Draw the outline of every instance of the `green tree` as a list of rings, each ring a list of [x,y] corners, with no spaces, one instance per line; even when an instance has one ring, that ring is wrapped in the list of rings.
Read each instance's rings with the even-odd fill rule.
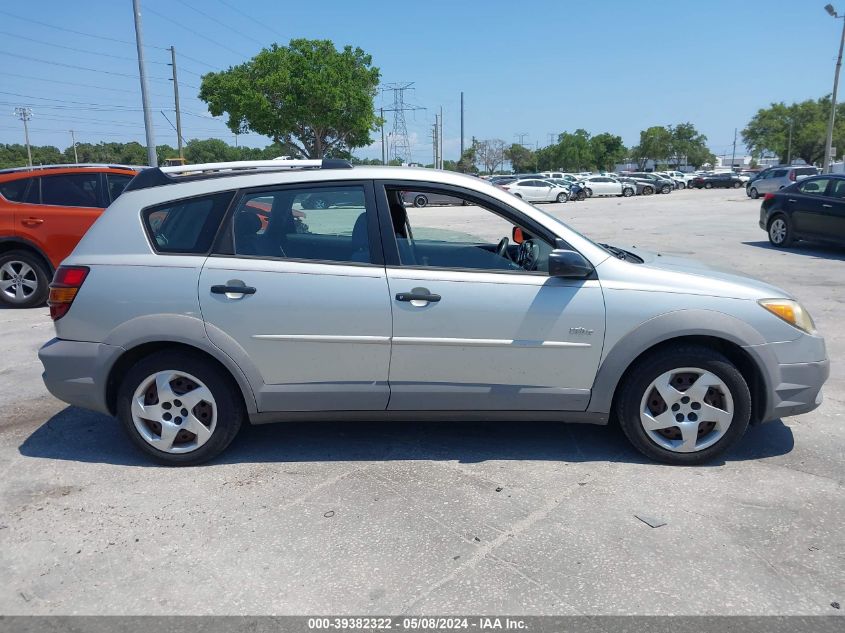
[[[650,159],[656,162],[663,161],[667,161],[672,151],[672,132],[664,126],[653,126],[641,131],[639,144],[631,149],[632,156],[638,163],[640,169],[644,169],[647,161]]]
[[[456,171],[464,173],[477,173],[477,166],[476,168],[478,143],[477,139],[473,137],[470,147],[466,148],[456,164]]]
[[[669,143],[669,152],[667,158],[676,169],[685,163],[698,167],[705,163],[712,162],[714,158],[706,144],[708,138],[699,132],[692,123],[687,122],[668,127],[671,137]]]
[[[628,153],[621,137],[605,132],[592,137],[589,142],[590,150],[594,166],[602,170],[613,171],[618,163],[622,162]]]
[[[578,171],[586,169],[592,169],[595,165],[595,161],[590,143],[591,139],[590,135],[586,130],[578,129],[573,133],[566,132],[559,134],[557,143],[549,146],[538,151],[538,169],[546,170],[559,169],[566,171]]]
[[[337,150],[346,151],[371,144],[370,134],[382,122],[376,115],[373,103],[380,77],[379,69],[372,66],[372,58],[359,48],[346,47],[340,52],[330,40],[293,39],[286,48],[274,44],[245,63],[221,72],[207,74],[203,77],[199,97],[208,104],[209,111],[216,116],[226,113],[228,117],[227,126],[235,133],[254,132],[265,135],[293,150],[296,157],[321,158]]]
[[[504,149],[504,158],[511,162],[513,171],[517,173],[530,171],[536,167],[536,157],[534,152],[520,144],[515,143]]]
[[[786,163],[790,157],[790,127],[792,132],[791,159],[800,158],[809,164],[817,164],[823,160],[827,124],[830,111],[830,98],[827,96],[817,100],[808,100],[788,105],[782,102],[769,104],[771,106],[759,110],[742,131],[742,138],[749,150],[757,156],[769,153],[777,155],[782,163]],[[838,104],[832,144],[837,147],[845,147],[845,104]]]

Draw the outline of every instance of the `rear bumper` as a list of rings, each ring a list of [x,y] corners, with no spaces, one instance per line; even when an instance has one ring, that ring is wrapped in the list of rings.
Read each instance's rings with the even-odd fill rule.
[[[44,368],[42,378],[49,392],[57,398],[72,405],[109,414],[106,398],[106,384],[109,369],[124,350],[120,347],[99,343],[71,341],[54,338],[41,347],[38,354]]]

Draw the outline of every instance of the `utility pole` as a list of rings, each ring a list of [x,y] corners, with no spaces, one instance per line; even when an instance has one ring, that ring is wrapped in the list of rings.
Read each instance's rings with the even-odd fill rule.
[[[443,148],[443,110],[441,105],[440,107],[440,123],[439,146],[440,169],[444,169]]]
[[[72,138],[72,145],[74,153],[74,161],[75,163],[79,163],[79,162],[76,143],[75,138],[75,133],[73,129],[69,130]]]
[[[384,123],[384,109],[380,107],[381,131],[381,153],[382,165],[386,165],[386,156],[385,152],[386,148],[385,142]]]
[[[154,131],[150,106],[148,90],[148,84],[145,61],[143,43],[143,38],[140,5],[140,0],[132,0],[133,4],[134,21],[141,90],[147,146],[148,162],[151,167],[156,167],[158,163],[154,135]]]
[[[736,147],[737,135],[737,128],[735,128],[734,136],[732,154],[731,167],[732,171],[734,166],[735,160]]]
[[[459,160],[463,157],[464,151],[464,92],[461,90],[460,97],[461,95],[460,102],[460,155]]]
[[[439,115],[435,112],[434,135],[434,169],[440,169],[440,145],[439,141],[440,131],[440,126]]]
[[[181,122],[181,116],[177,73],[175,47],[171,45],[170,50],[171,54],[172,78],[174,91],[175,109],[177,140],[178,154],[180,158],[184,158],[183,147],[183,142]]]
[[[831,99],[831,106],[827,129],[823,168],[823,173],[830,173],[830,169],[832,160],[832,139],[833,135],[839,78],[842,63],[843,49],[845,45],[845,16],[840,16],[829,3],[825,8],[829,15],[837,19],[843,19],[843,27],[835,70],[835,74]]]
[[[437,165],[438,161],[437,156],[437,123],[435,122],[432,126],[432,138],[433,160],[432,167],[437,170]]]
[[[33,163],[32,162],[31,148],[28,131],[28,122],[32,117],[32,110],[28,107],[16,107],[13,114],[23,121],[25,134],[25,138],[28,160],[28,166],[32,167]]]

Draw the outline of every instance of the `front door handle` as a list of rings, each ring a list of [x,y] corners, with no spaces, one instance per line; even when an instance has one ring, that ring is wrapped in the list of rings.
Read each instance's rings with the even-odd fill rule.
[[[822,204],[823,208],[829,209],[832,208],[832,205],[828,204]]]
[[[788,202],[793,203],[797,202],[796,201],[796,199],[788,199]]]
[[[257,288],[243,285],[213,285],[210,289],[213,294],[224,294],[228,295],[232,294],[251,295],[256,293],[256,289]]]
[[[412,292],[398,293],[396,295],[396,300],[404,302],[413,302],[417,301],[422,302],[439,302],[441,299],[441,295],[430,293],[426,291],[425,292],[411,291]]]
[[[38,225],[43,224],[44,220],[40,218],[25,218],[21,220],[22,224],[29,225]]]

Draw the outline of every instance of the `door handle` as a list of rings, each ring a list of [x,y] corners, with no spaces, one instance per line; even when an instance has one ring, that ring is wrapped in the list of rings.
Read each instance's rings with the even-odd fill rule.
[[[21,220],[21,222],[26,225],[38,225],[43,224],[44,220],[40,218],[25,218]]]
[[[438,302],[442,299],[440,295],[426,292],[415,292],[400,293],[396,293],[396,300],[404,302],[422,301],[427,302]]]
[[[823,208],[827,208],[828,209],[832,208],[832,205],[828,204],[822,204]]]
[[[796,201],[796,199],[788,199],[788,202],[793,203],[797,202]]]
[[[251,295],[256,293],[256,288],[254,287],[237,285],[213,285],[210,289],[213,294],[234,294]]]

